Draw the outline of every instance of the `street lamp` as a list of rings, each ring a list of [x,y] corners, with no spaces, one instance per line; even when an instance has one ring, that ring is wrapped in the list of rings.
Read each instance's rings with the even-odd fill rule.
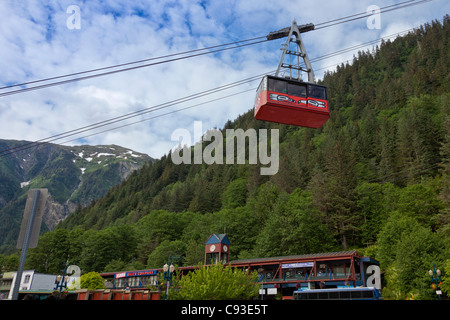
[[[69,280],[69,276],[64,274],[66,270],[64,270],[64,272],[62,276],[60,275],[57,276],[55,281],[55,285],[56,285],[54,290],[62,291],[67,287],[67,283]]]
[[[55,289],[54,287],[55,292],[53,293],[53,297],[57,299],[62,299],[60,298],[65,297],[65,293],[62,292],[66,289],[66,288],[69,281],[69,277],[66,273],[67,268],[65,268],[63,272],[63,275],[58,275],[55,280]]]
[[[172,280],[173,272],[175,268],[171,262],[171,256],[169,259],[170,266],[167,264],[166,263],[163,267],[164,275],[164,280],[166,280],[167,281],[166,290],[165,300],[168,300],[167,299],[169,292],[170,281]]]
[[[429,274],[432,282],[434,282],[432,285],[432,287],[435,291],[436,289],[436,294],[438,295],[438,299],[441,300],[441,296],[442,292],[440,288],[441,282],[441,272],[438,268],[436,271],[435,266],[433,262],[433,270],[429,270]]]

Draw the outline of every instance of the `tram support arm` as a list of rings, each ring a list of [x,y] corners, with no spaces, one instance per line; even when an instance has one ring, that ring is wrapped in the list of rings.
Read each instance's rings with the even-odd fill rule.
[[[267,40],[273,40],[286,37],[290,34],[291,27],[287,27],[276,31],[271,32],[266,36]],[[303,33],[314,30],[315,26],[311,23],[307,24],[306,24],[299,26],[298,27],[298,32]]]

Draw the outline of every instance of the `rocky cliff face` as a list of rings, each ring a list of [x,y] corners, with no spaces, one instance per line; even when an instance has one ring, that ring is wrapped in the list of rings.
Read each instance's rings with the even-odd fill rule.
[[[70,201],[69,200],[62,204],[56,201],[51,197],[47,201],[46,210],[43,217],[43,222],[47,227],[50,230],[54,229],[58,223],[66,218],[69,213],[76,211],[78,205]]]
[[[79,146],[63,146],[51,144],[45,144],[35,148],[13,153],[0,158],[0,253],[16,241],[25,204],[27,191],[32,188],[47,188],[50,194],[46,211],[43,216],[44,228],[51,230],[70,213],[74,212],[77,208],[86,206],[94,200],[102,197],[112,187],[120,183],[134,171],[153,159],[147,155],[122,147],[114,145],[91,146],[87,145]],[[0,150],[5,150],[25,145],[28,141],[0,140]]]

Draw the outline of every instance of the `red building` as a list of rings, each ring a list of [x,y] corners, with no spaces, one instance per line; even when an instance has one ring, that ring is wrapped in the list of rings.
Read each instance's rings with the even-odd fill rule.
[[[250,272],[255,270],[260,274],[261,293],[265,299],[271,299],[277,295],[287,299],[291,298],[294,290],[312,288],[334,288],[348,286],[374,286],[367,283],[369,275],[365,272],[370,265],[379,265],[377,261],[369,257],[362,257],[356,250],[335,252],[307,254],[287,256],[246,259],[229,261],[230,251],[230,242],[226,234],[212,234],[205,243],[205,264],[222,262],[233,267],[242,268]],[[150,285],[158,285],[158,275],[163,269],[157,269],[133,271],[124,271],[100,274],[106,279],[110,280],[114,289],[123,289],[140,290]],[[184,266],[177,269],[183,275],[198,268],[198,266]]]

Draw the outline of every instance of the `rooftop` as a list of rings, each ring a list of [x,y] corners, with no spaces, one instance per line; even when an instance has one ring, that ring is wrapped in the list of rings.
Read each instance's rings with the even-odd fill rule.
[[[335,252],[317,253],[297,255],[286,256],[270,257],[262,258],[242,259],[230,261],[230,264],[236,264],[255,263],[273,261],[278,261],[297,260],[301,259],[302,260],[312,259],[325,258],[347,256],[358,255],[357,250],[352,250],[348,251],[341,251]]]

